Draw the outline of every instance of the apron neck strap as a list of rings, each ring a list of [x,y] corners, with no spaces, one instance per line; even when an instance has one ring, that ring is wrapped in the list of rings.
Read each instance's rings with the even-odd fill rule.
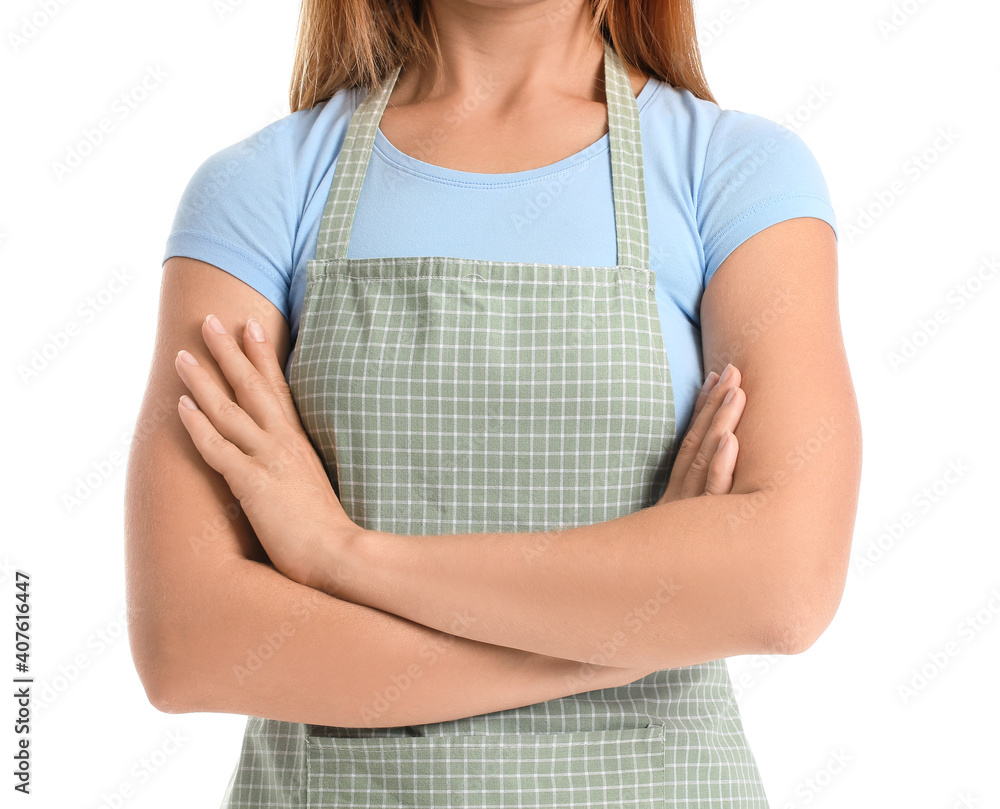
[[[642,161],[641,135],[638,109],[626,68],[610,45],[604,42],[604,74],[607,103],[615,218],[617,239],[617,265],[645,268],[649,266],[647,220]],[[351,118],[339,157],[319,232],[316,259],[322,261],[346,258],[353,220],[380,121],[401,69],[400,64],[383,82],[377,90],[366,95]]]

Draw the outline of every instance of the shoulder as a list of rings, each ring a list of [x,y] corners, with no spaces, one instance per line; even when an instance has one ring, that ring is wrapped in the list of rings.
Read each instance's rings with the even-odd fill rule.
[[[269,231],[280,230],[282,239],[293,239],[306,204],[317,184],[329,170],[343,142],[348,124],[358,102],[356,90],[348,88],[313,107],[282,116],[244,138],[209,154],[193,172],[181,197],[174,220],[173,231],[201,231],[210,235],[222,233],[232,242],[237,222],[246,239],[260,227],[273,239],[280,235]]]
[[[782,179],[786,182],[799,179],[825,195],[825,185],[819,164],[810,148],[801,136],[785,126],[762,115],[742,110],[723,108],[714,102],[699,98],[689,91],[652,78],[656,88],[642,107],[643,123],[657,134],[656,146],[661,148],[665,145],[661,138],[664,129],[669,130],[674,152],[682,154],[689,166],[696,192],[703,192],[706,180],[711,184],[722,175],[731,179],[760,173],[757,182]]]
[[[819,163],[811,149],[800,135],[783,125],[758,114],[732,109],[720,109],[705,148],[700,199],[704,204],[722,205],[732,196],[740,199],[750,195],[757,199],[787,195],[812,196],[828,201],[829,192]],[[749,184],[749,188],[741,196],[740,189]]]
[[[223,190],[262,193],[279,192],[282,198],[290,199],[289,191],[298,186],[309,175],[310,161],[334,157],[343,141],[350,118],[357,105],[356,93],[352,87],[336,93],[333,97],[310,108],[282,116],[244,138],[209,154],[198,167],[191,178],[189,190],[202,191],[198,196],[213,196]],[[238,201],[240,197],[229,195],[228,199]]]
[[[243,138],[209,154],[194,171],[181,195],[167,241],[163,261],[176,254],[208,262],[240,278],[266,296],[282,311],[287,313],[288,295],[296,262],[295,253],[303,211],[336,159],[358,96],[351,87],[313,107],[283,116]]]
[[[836,232],[836,221],[829,189],[819,161],[805,140],[795,131],[760,114],[736,109],[728,109],[662,82],[644,109],[644,133],[648,128],[653,148],[667,156],[656,158],[669,165],[691,201],[704,252],[703,279],[706,285],[717,268],[733,249],[754,234],[775,223],[800,216],[824,219]]]

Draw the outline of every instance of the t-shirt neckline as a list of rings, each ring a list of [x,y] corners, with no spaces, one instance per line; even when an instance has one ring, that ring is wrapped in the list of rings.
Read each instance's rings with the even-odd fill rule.
[[[383,158],[410,173],[436,180],[442,180],[466,184],[487,185],[508,184],[535,179],[571,168],[609,149],[609,133],[604,133],[601,138],[575,153],[546,166],[515,172],[493,173],[469,172],[440,166],[422,161],[396,148],[378,127],[373,148]],[[661,84],[654,76],[650,75],[636,99],[640,112]]]

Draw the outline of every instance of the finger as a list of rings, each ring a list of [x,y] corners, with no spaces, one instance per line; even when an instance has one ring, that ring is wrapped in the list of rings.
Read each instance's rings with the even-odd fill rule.
[[[217,317],[209,313],[202,324],[202,331],[205,342],[233,390],[238,404],[262,430],[268,431],[284,424],[286,420],[281,406],[270,384],[247,356],[243,348]]]
[[[727,429],[720,440],[720,445],[710,462],[704,494],[711,495],[729,494],[732,489],[735,466],[738,453],[738,443],[735,435]]]
[[[706,378],[697,398],[693,411],[692,419],[696,417],[707,401],[711,392],[715,388],[721,376],[715,371],[710,371]]]
[[[741,378],[738,369],[733,365],[731,375],[722,386],[718,380],[705,394],[705,400],[701,408],[692,418],[672,466],[668,489],[676,500],[685,495],[681,491],[693,491],[693,487],[684,488],[694,463],[698,458],[712,423],[729,389],[739,385]],[[706,470],[721,433],[720,431],[713,443],[711,452],[701,454],[701,462]],[[700,488],[693,493],[701,494],[704,488]],[[700,478],[703,487],[705,474]]]
[[[244,336],[244,344],[247,356],[270,386],[276,397],[287,421],[301,429],[301,421],[274,346],[261,323],[254,318],[247,320]]]
[[[690,468],[682,483],[681,490],[681,498],[704,494],[710,464],[725,430],[734,430],[742,414],[746,399],[745,394],[740,387],[734,387],[726,391],[726,395],[732,394],[729,402],[725,402],[718,408],[709,425],[702,443],[691,462]]]
[[[185,395],[178,400],[178,412],[182,422],[198,451],[209,466],[224,477],[234,494],[239,500],[246,490],[246,477],[250,467],[251,460],[235,445],[219,433],[207,416],[194,402],[189,396]]]
[[[260,451],[264,441],[264,433],[249,415],[222,389],[214,376],[189,352],[182,350],[176,355],[174,363],[179,376],[189,390],[203,417],[209,421],[215,431],[245,454],[253,455]]]

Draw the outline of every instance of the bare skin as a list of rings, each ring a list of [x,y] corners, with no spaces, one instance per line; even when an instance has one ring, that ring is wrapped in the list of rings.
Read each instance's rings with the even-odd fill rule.
[[[225,477],[205,459],[207,444],[196,444],[179,398],[185,391],[197,398],[214,425],[222,412],[236,418],[236,408],[192,391],[176,358],[180,349],[191,351],[216,386],[234,403],[238,396],[219,363],[220,346],[204,321],[208,312],[217,315],[242,356],[256,368],[265,367],[267,350],[282,367],[290,349],[287,322],[265,298],[227,273],[203,262],[177,257],[166,262],[153,364],[129,463],[126,520],[130,643],[150,701],[165,711],[210,710],[342,726],[388,726],[442,721],[579,693],[569,682],[580,669],[577,661],[474,640],[379,609],[328,595],[282,573],[280,529],[269,536],[266,528],[310,513],[287,507],[275,517],[266,497],[256,499],[258,533]],[[468,171],[517,171],[545,165],[579,151],[606,132],[606,109],[600,105],[601,52],[577,17],[563,15],[555,27],[538,22],[545,10],[566,9],[566,1],[491,5],[463,0],[440,0],[435,5],[449,72],[440,87],[404,70],[383,123],[383,134],[401,150],[432,163]],[[841,391],[850,391],[836,339],[821,348],[811,337],[814,332],[840,337],[828,294],[831,262],[827,238],[814,228],[776,226],[739,247],[717,272],[703,304],[703,342],[706,366],[721,371],[728,362],[746,369],[757,393],[737,396],[751,417],[749,454],[731,437],[715,462],[720,436],[747,418],[706,398],[708,416],[684,438],[695,459],[687,470],[676,467],[664,506],[755,491],[785,451],[784,439],[761,425],[777,421],[798,438],[817,407],[775,382],[776,368],[797,367],[802,388],[822,397],[825,410],[852,415]],[[739,328],[762,311],[766,301],[742,284],[742,278],[764,278],[758,267],[762,255],[785,256],[760,288],[769,289],[797,266],[823,293],[823,300],[809,298],[764,339],[737,351]],[[833,461],[849,454],[836,443],[812,465],[823,481],[843,480],[829,495],[831,522],[854,520],[848,497],[854,479]],[[485,74],[497,88],[443,140],[439,150],[415,153],[440,118],[460,100],[473,97]],[[375,719],[358,714],[378,688],[417,661],[422,671],[412,687]],[[829,614],[839,595],[840,556],[830,552],[832,562],[815,565],[813,576],[824,575],[829,595],[809,621],[809,632]],[[634,666],[596,666],[586,689],[629,683],[656,668]],[[301,480],[316,468],[296,434],[295,418],[287,414],[279,438],[296,449]],[[276,633],[282,640],[264,665],[244,676],[249,654]],[[759,651],[799,651],[800,633],[791,638],[760,638]],[[257,345],[244,332],[249,317],[260,321],[269,339]],[[555,127],[545,114],[549,104],[580,123]],[[802,492],[815,484],[810,476],[801,475]],[[645,79],[633,76],[633,89],[638,94]],[[826,377],[817,377],[808,362],[824,370]],[[800,489],[788,487],[789,504]],[[284,396],[272,383],[271,396]]]
[[[606,100],[603,84],[603,44],[590,42],[571,54],[567,71],[525,77],[526,86],[503,72],[511,66],[482,61],[470,75],[446,76],[433,87],[413,70],[402,70],[382,116],[379,128],[392,145],[404,153],[428,163],[460,171],[487,173],[517,172],[550,165],[588,147],[608,132]],[[634,96],[638,96],[650,76],[635,68],[627,65]]]
[[[579,684],[580,663],[466,639],[457,625],[454,633],[432,629],[380,610],[338,599],[292,580],[273,567],[229,485],[201,456],[182,421],[180,396],[188,390],[175,369],[181,347],[186,346],[222,390],[231,390],[208,345],[214,336],[205,323],[205,308],[210,306],[232,334],[242,334],[248,314],[259,320],[268,334],[268,349],[282,366],[290,352],[287,323],[269,301],[238,279],[204,262],[178,257],[166,262],[154,358],[131,449],[126,486],[126,551],[130,643],[136,666],[151,702],[166,712],[216,711],[348,727],[405,725],[447,720],[533,703],[596,688],[626,684],[650,673],[646,668],[590,666],[585,686]],[[385,711],[372,717],[373,694],[416,663],[421,671],[411,687]],[[251,657],[261,648],[274,654],[254,671]],[[282,516],[296,513],[285,507]]]

